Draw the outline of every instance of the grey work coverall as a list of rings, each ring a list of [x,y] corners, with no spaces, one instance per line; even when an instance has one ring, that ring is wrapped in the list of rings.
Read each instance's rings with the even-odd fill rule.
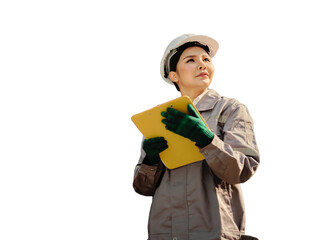
[[[140,159],[135,170],[133,186],[137,193],[148,196],[154,196],[150,211],[148,228],[149,234],[149,240],[225,240],[256,239],[244,235],[245,225],[245,219],[244,204],[240,184],[248,180],[255,172],[259,165],[259,153],[255,138],[253,127],[253,121],[246,106],[233,99],[220,96],[217,92],[211,89],[201,99],[196,106],[206,122],[215,135],[213,140],[210,144],[199,150],[206,159],[172,170],[167,169],[161,162],[153,166],[149,166],[142,163],[146,154],[142,148]]]

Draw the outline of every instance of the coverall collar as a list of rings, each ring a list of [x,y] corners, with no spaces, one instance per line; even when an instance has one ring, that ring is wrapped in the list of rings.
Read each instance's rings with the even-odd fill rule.
[[[197,109],[200,111],[206,111],[212,109],[214,109],[213,108],[217,102],[221,97],[215,90],[211,89],[210,88],[207,92],[196,105]]]

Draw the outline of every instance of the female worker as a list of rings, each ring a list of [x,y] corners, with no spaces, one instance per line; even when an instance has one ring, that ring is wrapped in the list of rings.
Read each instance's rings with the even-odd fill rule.
[[[214,90],[208,88],[212,81],[214,70],[212,59],[218,48],[218,43],[213,39],[206,36],[187,34],[174,39],[168,46],[161,61],[161,75],[165,81],[175,86],[182,96],[189,96],[209,127],[207,128],[191,105],[188,105],[189,114],[185,114],[169,107],[166,112],[161,113],[166,129],[189,139],[194,142],[204,157],[204,160],[171,170],[167,169],[161,161],[159,154],[168,147],[166,140],[162,136],[143,140],[139,162],[135,170],[133,186],[137,193],[148,196],[153,196],[152,205],[150,211],[148,228],[150,240],[224,240],[257,239],[244,234],[245,226],[245,219],[244,204],[240,184],[248,180],[255,172],[259,164],[259,154],[253,129],[253,121],[246,106],[234,99],[221,96]]]

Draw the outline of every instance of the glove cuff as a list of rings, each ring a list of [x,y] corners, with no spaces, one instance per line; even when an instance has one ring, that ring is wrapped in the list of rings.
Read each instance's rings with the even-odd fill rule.
[[[201,148],[202,148],[206,146],[211,143],[214,137],[214,133],[208,129],[205,132],[204,130],[202,137],[199,139],[200,140],[196,142],[196,146],[200,147]]]
[[[144,158],[142,163],[150,166],[157,164],[161,159],[160,158],[158,154],[157,156],[156,156],[152,158],[151,158],[147,156]]]

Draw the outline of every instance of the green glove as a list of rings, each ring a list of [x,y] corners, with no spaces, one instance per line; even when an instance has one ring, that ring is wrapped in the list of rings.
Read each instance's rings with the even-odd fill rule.
[[[153,165],[157,163],[161,160],[159,154],[161,152],[168,148],[167,141],[162,137],[154,137],[156,138],[145,139],[143,143],[143,148],[146,154],[146,156],[143,161],[143,163],[149,165]]]
[[[161,115],[166,118],[161,121],[166,125],[166,129],[167,129],[175,133],[187,138],[196,143],[196,145],[202,148],[209,144],[212,140],[214,136],[213,132],[209,130],[197,112],[190,103],[187,107],[190,115],[181,112],[173,108],[167,108],[167,112],[162,112]]]

